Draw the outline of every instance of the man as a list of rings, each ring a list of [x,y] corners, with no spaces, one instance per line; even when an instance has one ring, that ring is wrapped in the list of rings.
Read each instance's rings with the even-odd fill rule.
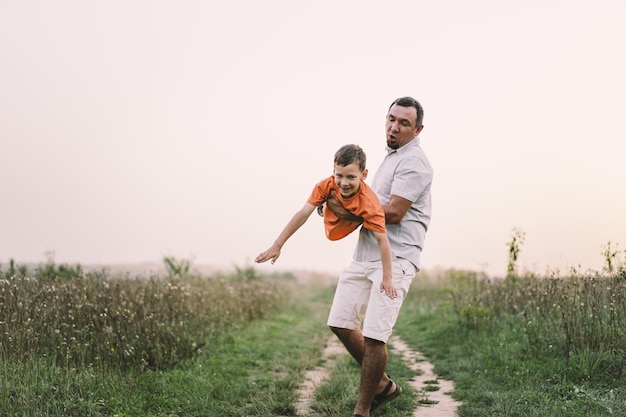
[[[337,335],[348,351],[361,366],[359,401],[355,407],[353,417],[367,417],[381,406],[399,395],[403,389],[385,374],[387,359],[386,345],[398,316],[400,308],[412,281],[420,266],[420,257],[431,216],[431,187],[433,170],[420,145],[419,133],[423,130],[423,108],[413,97],[403,97],[394,101],[389,108],[386,120],[387,155],[381,164],[373,180],[372,187],[383,206],[388,236],[393,254],[393,282],[397,290],[397,297],[392,299],[380,290],[382,267],[379,250],[374,235],[365,228],[361,228],[353,259],[348,268],[341,273],[328,319],[329,328]],[[345,210],[337,198],[329,198],[326,207],[340,217],[355,220],[354,215]]]

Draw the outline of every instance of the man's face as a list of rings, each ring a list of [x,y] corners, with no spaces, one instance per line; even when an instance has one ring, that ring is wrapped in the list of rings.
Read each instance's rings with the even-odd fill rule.
[[[424,125],[416,126],[417,112],[414,107],[405,107],[397,105],[393,105],[388,112],[386,123],[386,131],[387,145],[393,149],[397,149],[405,145],[418,135]]]
[[[346,166],[343,166],[335,164],[333,173],[336,184],[343,198],[348,198],[356,194],[359,189],[361,180],[365,179],[367,175],[367,169],[362,172],[357,163],[353,163]]]

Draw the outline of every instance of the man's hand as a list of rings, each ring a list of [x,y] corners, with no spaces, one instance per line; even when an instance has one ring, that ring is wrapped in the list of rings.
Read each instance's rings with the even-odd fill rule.
[[[363,218],[354,214],[348,210],[343,206],[341,202],[335,195],[332,189],[326,201],[327,208],[332,212],[338,217],[342,219],[356,222],[361,223],[363,222]]]

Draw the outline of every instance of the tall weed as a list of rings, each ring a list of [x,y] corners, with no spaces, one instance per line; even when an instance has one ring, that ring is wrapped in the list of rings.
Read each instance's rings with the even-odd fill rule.
[[[532,276],[511,277],[501,280],[490,280],[472,273],[448,272],[448,279],[452,284],[448,291],[452,294],[456,313],[460,321],[466,325],[483,325],[488,326],[515,316],[522,324],[530,345],[537,353],[558,352],[568,358],[583,356],[601,358],[606,365],[602,370],[610,372],[616,377],[623,375],[626,370],[626,270],[618,273],[609,275],[591,274],[556,278]]]
[[[277,284],[260,278],[243,280],[221,276],[210,278],[189,275],[171,274],[146,278],[111,277],[106,271],[86,273],[79,267],[56,266],[49,263],[31,273],[23,268],[13,266],[0,274],[0,360],[9,361],[45,357],[53,358],[57,364],[72,367],[113,367],[123,369],[163,369],[192,356],[209,341],[223,330],[261,317],[281,304],[285,294]]]

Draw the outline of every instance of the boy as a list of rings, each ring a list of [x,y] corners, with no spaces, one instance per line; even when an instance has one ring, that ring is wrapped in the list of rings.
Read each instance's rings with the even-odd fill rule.
[[[272,265],[279,258],[282,246],[308,219],[313,211],[328,198],[331,192],[341,201],[345,208],[363,219],[363,227],[372,231],[377,241],[380,252],[383,270],[383,278],[380,284],[380,291],[385,293],[389,298],[397,298],[397,292],[392,280],[392,258],[391,249],[386,232],[384,211],[375,193],[364,181],[367,176],[366,161],[366,156],[364,152],[359,146],[350,144],[342,147],[335,153],[333,175],[321,181],[316,185],[304,206],[295,214],[285,227],[271,247],[257,256],[254,262],[261,263],[271,259]],[[337,240],[346,236],[357,228],[361,222],[340,219],[329,210],[324,209],[324,221],[326,236],[331,240]]]

